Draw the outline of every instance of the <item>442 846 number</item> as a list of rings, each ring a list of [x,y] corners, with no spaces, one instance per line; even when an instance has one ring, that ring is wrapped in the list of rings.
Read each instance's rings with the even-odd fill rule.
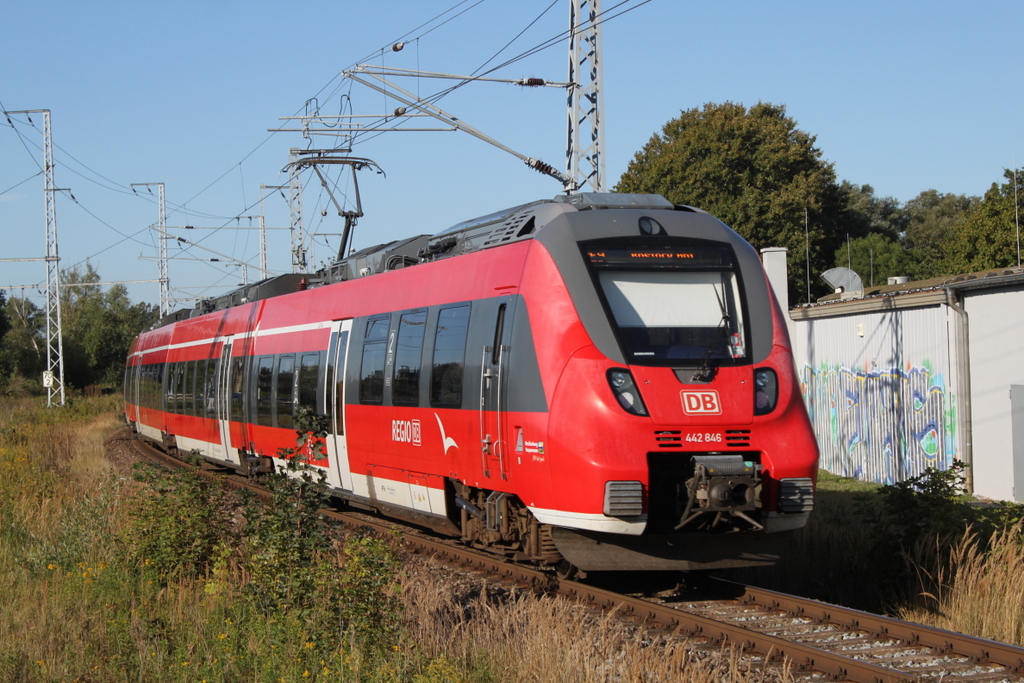
[[[716,432],[709,432],[701,433],[688,433],[685,438],[685,442],[696,443],[719,443],[723,441],[723,437],[722,433]]]

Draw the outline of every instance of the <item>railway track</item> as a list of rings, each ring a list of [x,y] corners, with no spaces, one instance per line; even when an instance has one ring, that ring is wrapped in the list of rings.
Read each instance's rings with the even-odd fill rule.
[[[795,680],[839,680],[881,683],[904,681],[1024,682],[1024,648],[730,582],[715,581],[713,591],[729,595],[712,599],[690,599],[684,594],[655,598],[633,596],[581,582],[557,579],[550,573],[506,562],[502,558],[467,548],[402,525],[405,547],[412,552],[427,553],[460,566],[484,572],[538,591],[556,592],[671,633],[707,647],[731,647],[739,650],[752,669],[787,668]],[[387,533],[400,525],[360,512],[324,510],[325,516],[342,524],[365,526]],[[203,475],[266,496],[266,491],[246,478],[204,464]],[[188,464],[137,440],[132,440],[139,453],[147,459],[177,468]]]

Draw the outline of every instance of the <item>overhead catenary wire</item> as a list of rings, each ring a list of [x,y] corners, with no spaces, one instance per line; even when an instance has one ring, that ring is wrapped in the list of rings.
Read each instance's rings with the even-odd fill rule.
[[[563,31],[493,66],[489,66],[513,45],[557,4],[556,0],[546,6],[540,14],[531,21],[510,40],[474,70],[473,75],[493,73],[559,44],[569,32]],[[418,41],[481,6],[487,0],[461,0],[438,14],[371,53],[363,61],[396,43]],[[167,203],[172,212],[180,211],[224,221],[225,226],[233,219],[228,216],[203,213],[190,208],[190,204],[221,181],[237,167],[240,177],[244,178],[243,164],[275,136],[271,132],[237,162],[181,204]],[[74,161],[85,173],[69,166],[65,168],[99,187],[124,194],[128,192],[118,183],[82,162],[62,147],[57,147],[63,156]],[[597,23],[602,23],[646,4],[651,0],[644,0],[628,7],[633,0],[623,0],[600,14]],[[94,257],[130,240],[144,244],[135,238],[141,231],[128,235],[120,231],[78,202],[82,209],[95,219],[118,234],[123,238],[89,256]],[[466,79],[428,96],[426,101],[437,102],[473,80]],[[338,82],[339,72],[334,75],[311,99],[315,99],[336,85],[332,92],[337,92],[344,84]],[[22,144],[38,167],[38,162],[29,147],[29,142],[12,122],[11,127],[16,131]],[[355,143],[367,142],[376,135],[363,133]],[[256,205],[247,203],[243,187],[242,200],[247,206],[240,213],[244,213]],[[214,237],[212,232],[196,242],[203,242]],[[338,186],[338,180],[333,180],[334,187]],[[322,194],[317,206],[322,202]],[[142,199],[152,201],[147,196]]]

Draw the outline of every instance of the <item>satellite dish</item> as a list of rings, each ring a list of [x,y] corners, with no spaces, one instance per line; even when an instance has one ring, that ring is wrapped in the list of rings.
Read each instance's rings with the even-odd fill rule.
[[[841,267],[837,267],[828,270],[821,274],[821,278],[834,290],[838,292],[859,292],[864,290],[862,279],[858,274],[849,268]]]

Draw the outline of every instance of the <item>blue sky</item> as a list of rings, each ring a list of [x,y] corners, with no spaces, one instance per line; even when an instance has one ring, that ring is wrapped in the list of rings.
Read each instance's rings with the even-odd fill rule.
[[[561,34],[568,24],[568,0],[475,0],[282,3],[184,0],[177,3],[57,2],[7,3],[0,26],[0,104],[5,110],[51,109],[57,187],[70,189],[77,203],[61,192],[56,207],[62,268],[90,261],[104,280],[157,278],[156,241],[148,226],[157,220],[156,196],[132,194],[130,183],[165,182],[170,226],[248,227],[259,210],[260,184],[284,185],[288,148],[310,146],[298,133],[267,133],[315,97],[323,113],[339,113],[343,93],[356,114],[379,114],[396,106],[380,95],[341,80],[338,72],[359,62],[456,74],[472,73],[526,29],[497,60],[501,62]],[[783,103],[800,128],[812,134],[840,179],[871,184],[879,195],[908,200],[924,190],[979,195],[1024,157],[1020,120],[1024,97],[1017,34],[1024,23],[1024,2],[865,1],[860,3],[628,0],[619,10],[634,8],[603,25],[605,143],[608,184],[613,185],[638,149],[680,110],[722,101]],[[560,192],[560,184],[527,168],[518,159],[459,132],[389,133],[357,145],[352,154],[375,159],[387,175],[360,174],[364,212],[354,237],[357,248],[445,228],[462,220]],[[517,151],[562,168],[565,154],[565,97],[563,91],[478,82],[444,97],[438,106]],[[41,257],[45,249],[41,117],[12,116],[13,128],[0,120],[0,258]],[[184,294],[216,295],[241,282],[239,269],[196,260],[216,255],[171,245],[170,284]],[[307,229],[320,234],[313,247],[315,264],[331,259],[342,225],[317,183],[308,179],[303,201]],[[244,230],[173,231],[224,255],[257,264],[258,234]],[[494,73],[495,77],[566,79],[567,44],[562,42]],[[43,282],[43,264],[0,263],[0,287]],[[269,232],[270,270],[291,271],[287,232]],[[288,204],[272,193],[265,202],[268,226],[288,226]],[[445,86],[437,81],[405,79],[402,86],[426,97]],[[132,300],[158,302],[157,284],[131,285]],[[388,49],[399,38],[408,42],[399,54]],[[603,9],[610,10],[620,0],[602,0]]]

